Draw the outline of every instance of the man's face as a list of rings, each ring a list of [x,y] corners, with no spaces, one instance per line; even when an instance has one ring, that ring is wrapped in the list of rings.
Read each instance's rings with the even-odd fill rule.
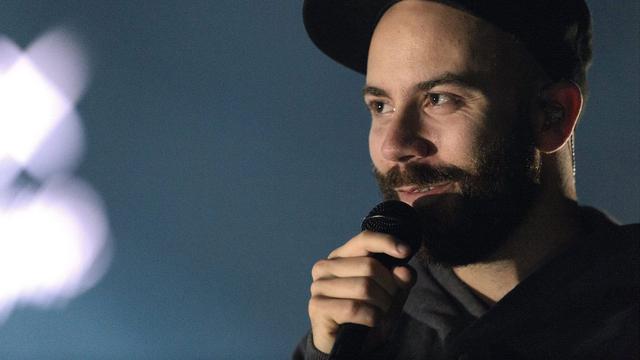
[[[530,130],[529,111],[530,100],[524,97],[518,71],[510,68],[504,59],[509,53],[510,38],[487,24],[465,13],[437,3],[426,1],[402,1],[387,11],[376,28],[369,51],[365,100],[372,113],[369,148],[381,189],[385,198],[395,198],[414,206],[422,216],[425,233],[425,248],[430,260],[450,265],[463,265],[485,260],[507,239],[510,232],[522,219],[530,206],[537,176],[537,161]]]

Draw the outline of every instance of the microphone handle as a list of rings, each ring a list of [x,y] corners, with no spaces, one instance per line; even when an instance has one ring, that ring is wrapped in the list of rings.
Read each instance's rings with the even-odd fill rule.
[[[361,358],[361,351],[371,328],[365,325],[352,323],[343,323],[338,327],[334,344],[329,357],[330,360],[356,360]],[[400,259],[392,257],[386,254],[377,253],[370,255],[389,269],[396,266],[401,265],[407,262],[405,259]]]
[[[329,357],[330,360],[356,360],[360,358],[360,353],[371,328],[365,325],[352,323],[343,323],[338,328],[335,341]]]
[[[413,255],[420,245],[420,232],[419,220],[415,211],[411,206],[396,200],[390,200],[379,204],[370,211],[361,224],[361,229],[391,235],[409,245]],[[350,323],[344,323],[339,326],[336,335],[335,342],[328,359],[339,360],[357,360],[362,358],[361,352],[365,343],[371,328],[365,325]],[[378,261],[389,270],[397,266],[406,264],[410,257],[399,259],[383,253],[377,253],[369,255]]]

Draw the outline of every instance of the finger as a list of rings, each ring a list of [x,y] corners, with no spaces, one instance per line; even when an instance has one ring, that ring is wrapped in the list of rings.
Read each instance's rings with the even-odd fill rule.
[[[351,257],[366,256],[372,253],[384,253],[397,258],[406,258],[410,253],[410,248],[405,244],[388,234],[379,233],[368,231],[363,231],[350,240],[342,246],[336,249],[329,254],[328,258],[331,259],[339,257]]]
[[[317,322],[325,324],[328,322],[334,324],[333,330],[337,329],[337,326],[344,323],[352,323],[361,324],[366,326],[373,327],[377,324],[381,316],[380,310],[376,307],[363,301],[350,299],[343,299],[329,298],[321,296],[313,296],[309,302],[309,315],[313,322]]]
[[[416,277],[415,270],[409,266],[398,266],[393,269],[392,274],[394,277],[398,286],[404,290],[408,290],[415,285]]]
[[[372,278],[388,293],[392,295],[397,291],[398,285],[391,272],[375,259],[370,257],[355,257],[353,258],[337,258],[329,260],[321,260],[315,263],[312,269],[312,277],[314,281],[321,279],[357,277],[368,277]]]
[[[385,313],[392,304],[392,297],[376,282],[372,278],[359,277],[357,278],[339,278],[318,280],[313,282],[311,286],[311,296],[320,296],[332,298],[349,299],[360,300],[373,305]]]

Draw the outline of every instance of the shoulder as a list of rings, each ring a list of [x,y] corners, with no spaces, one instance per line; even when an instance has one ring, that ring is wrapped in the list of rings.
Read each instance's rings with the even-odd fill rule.
[[[590,207],[583,207],[580,209],[585,239],[597,246],[603,248],[619,253],[621,252],[628,257],[637,259],[640,242],[640,224],[636,223],[633,224],[621,225],[601,211]]]
[[[640,223],[633,224],[623,225],[618,226],[618,231],[621,241],[625,241],[631,243],[637,248],[640,241]]]

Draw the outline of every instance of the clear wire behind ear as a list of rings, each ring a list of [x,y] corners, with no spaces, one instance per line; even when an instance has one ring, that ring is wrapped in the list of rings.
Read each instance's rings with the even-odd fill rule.
[[[574,181],[575,181],[576,171],[575,150],[574,142],[575,132],[571,134],[570,141],[571,158],[572,162],[572,172],[574,177]]]

